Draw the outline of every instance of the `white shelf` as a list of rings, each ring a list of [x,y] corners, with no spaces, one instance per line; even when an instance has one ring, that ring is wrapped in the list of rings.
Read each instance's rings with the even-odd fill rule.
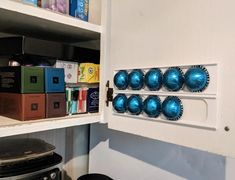
[[[36,120],[28,121],[20,121],[5,117],[1,116],[0,117],[0,137],[4,137],[9,136],[23,134],[36,132],[50,130],[69,127],[88,124],[100,122],[101,117],[99,113],[90,113],[92,114],[87,114],[73,115],[64,117],[54,118]]]
[[[0,0],[0,31],[8,33],[25,35],[60,41],[67,42],[76,42],[92,40],[100,40],[101,26],[99,25],[89,23],[70,16],[54,12],[48,10],[9,0]]]

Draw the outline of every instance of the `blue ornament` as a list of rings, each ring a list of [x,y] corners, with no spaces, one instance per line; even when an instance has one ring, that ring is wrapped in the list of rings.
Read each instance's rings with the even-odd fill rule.
[[[143,105],[142,98],[138,95],[132,95],[128,98],[127,103],[127,108],[129,112],[133,115],[139,115],[142,111]]]
[[[136,69],[132,71],[129,75],[129,86],[130,86],[132,90],[139,90],[143,87],[144,83],[144,73],[140,70]]]
[[[125,90],[128,86],[128,74],[126,70],[121,70],[117,72],[114,77],[114,85],[120,90]]]
[[[149,117],[153,117],[155,118],[159,116],[161,112],[161,101],[159,97],[157,96],[149,96],[145,99],[144,104],[143,110]]]
[[[112,105],[113,103],[113,108],[119,113],[124,113],[127,109],[127,97],[123,94],[118,94],[113,100]]]
[[[169,96],[163,101],[162,106],[162,111],[165,117],[169,120],[177,120],[182,116],[183,112],[183,106],[181,100],[177,97],[173,96]]]
[[[194,66],[187,70],[187,71],[185,75],[185,83],[189,91],[196,92],[200,92],[204,90],[208,86],[209,82],[209,74],[206,68],[202,66]]]
[[[145,78],[145,84],[148,88],[149,90],[154,91],[159,90],[161,88],[162,84],[163,77],[162,74],[161,70],[157,68],[153,68],[151,69],[146,73]]]
[[[184,76],[182,70],[178,67],[172,67],[174,68],[170,68],[164,73],[163,78],[163,83],[167,90],[168,89],[170,91],[178,91],[183,87],[184,81]]]

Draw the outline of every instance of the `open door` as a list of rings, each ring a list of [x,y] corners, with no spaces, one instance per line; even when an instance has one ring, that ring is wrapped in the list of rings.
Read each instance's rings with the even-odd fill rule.
[[[117,104],[114,109],[111,101],[108,105],[106,115],[109,128],[142,136],[215,153],[235,157],[235,115],[234,111],[235,103],[235,82],[233,78],[235,74],[233,69],[235,56],[234,50],[235,42],[232,37],[235,37],[235,23],[235,13],[233,9],[235,2],[231,1],[218,1],[202,0],[195,1],[181,0],[149,0],[145,1],[137,0],[112,0],[110,10],[110,63],[107,76],[110,81],[109,88],[113,88],[113,97]],[[154,86],[154,82],[162,83],[159,87],[151,88],[151,82]],[[124,84],[126,73],[128,74],[128,86]],[[151,69],[154,73],[148,82]],[[114,77],[119,79],[115,79],[116,87],[114,83]],[[120,77],[116,74],[120,72]]]

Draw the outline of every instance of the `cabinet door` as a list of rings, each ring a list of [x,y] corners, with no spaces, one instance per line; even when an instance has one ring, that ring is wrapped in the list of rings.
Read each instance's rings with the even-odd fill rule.
[[[235,113],[234,109],[235,105],[235,95],[234,91],[235,85],[234,77],[235,53],[234,54],[235,43],[234,39],[235,35],[235,13],[234,9],[235,1],[227,0],[223,1],[217,0],[212,1],[208,0],[199,0],[195,1],[181,0],[148,0],[144,1],[138,0],[112,0],[110,7],[110,28],[109,32],[110,38],[110,54],[108,72],[106,78],[110,80],[110,87],[114,89],[113,97],[115,98],[118,94],[123,94],[128,98],[127,105],[127,110],[122,111],[122,97],[121,95],[116,108],[121,112],[116,111],[110,102],[108,108],[106,106],[108,123],[109,128],[142,136],[198,149],[224,155],[235,156],[235,144],[234,140],[235,136]],[[125,70],[129,75],[130,81],[130,73],[135,69],[141,70],[146,78],[146,73],[152,68],[159,68],[163,75],[163,86],[158,90],[149,90],[146,85],[139,90],[134,90],[129,87],[125,89],[122,79],[120,81],[120,89],[116,88],[112,79],[119,70]],[[158,110],[157,100],[153,101],[153,104],[148,104],[146,99],[151,95],[160,99],[161,111],[160,115],[151,115],[151,110]],[[138,97],[145,101],[147,107],[145,112],[138,112]],[[141,80],[142,75],[138,76],[139,70],[133,77],[132,87],[138,89],[138,80]],[[155,81],[151,79],[150,84]]]

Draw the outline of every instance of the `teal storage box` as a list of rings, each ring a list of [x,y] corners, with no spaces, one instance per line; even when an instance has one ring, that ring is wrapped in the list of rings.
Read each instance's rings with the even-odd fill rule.
[[[64,69],[62,68],[46,68],[44,69],[45,81],[45,93],[52,93],[61,92],[59,93],[65,92],[65,80]]]

